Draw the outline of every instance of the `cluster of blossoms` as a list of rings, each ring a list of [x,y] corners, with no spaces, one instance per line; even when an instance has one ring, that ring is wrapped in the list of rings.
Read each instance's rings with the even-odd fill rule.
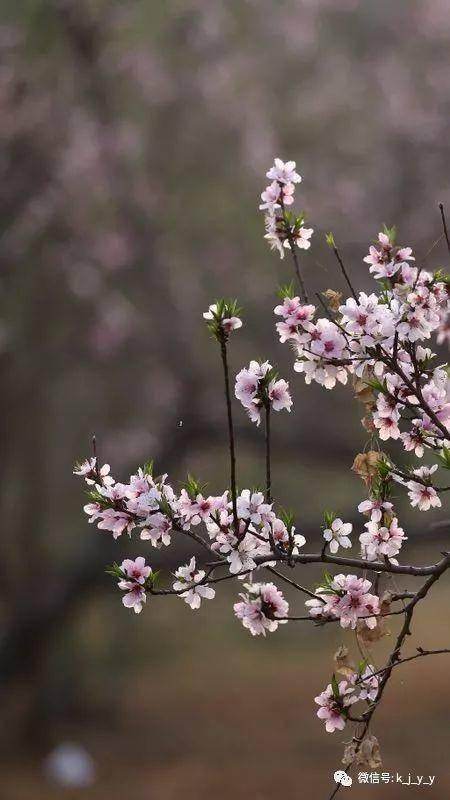
[[[446,369],[435,363],[436,355],[422,343],[446,325],[450,307],[450,296],[448,278],[440,272],[433,274],[414,265],[411,248],[394,246],[395,231],[386,229],[378,235],[378,246],[372,246],[365,260],[379,283],[379,293],[353,295],[343,303],[338,292],[328,292],[330,318],[316,318],[316,308],[286,290],[283,302],[275,307],[274,313],[282,319],[275,325],[281,342],[290,342],[295,354],[294,370],[303,374],[307,384],[314,380],[330,390],[339,382],[345,385],[350,377],[362,387],[360,394],[366,408],[365,427],[383,441],[398,440],[405,450],[421,458],[426,451],[437,451],[448,446],[450,439],[450,382]],[[431,472],[425,468],[414,472],[403,480],[394,474],[394,478],[407,487],[412,505],[424,510],[441,506],[440,500],[430,480]],[[390,537],[401,544],[401,538],[395,525]],[[335,249],[333,237],[328,240]]]
[[[236,375],[235,390],[235,395],[244,407],[252,421],[259,425],[261,420],[261,412],[264,407],[276,411],[286,410],[290,412],[292,404],[288,383],[282,379],[278,379],[269,362],[263,362],[251,361],[248,368],[244,368]]]
[[[336,730],[343,730],[346,724],[351,709],[358,701],[375,702],[378,693],[379,679],[372,665],[362,666],[361,671],[351,673],[347,680],[337,682],[334,676],[332,681],[321,694],[316,697],[315,701],[319,707],[316,715],[325,722],[325,730],[330,733]]]
[[[308,608],[310,614],[313,618],[322,620],[339,619],[341,627],[355,629],[359,621],[371,629],[375,628],[377,624],[377,617],[380,613],[380,604],[378,596],[368,592],[372,585],[370,581],[351,575],[339,574],[333,577],[326,575],[324,584],[317,587],[315,593],[316,597],[307,600],[305,604]]]
[[[91,523],[96,522],[98,528],[112,533],[115,540],[126,532],[129,536],[135,527],[141,529],[141,538],[150,540],[154,546],[169,545],[171,541],[171,534],[173,527],[172,520],[176,519],[178,502],[172,487],[166,483],[167,476],[163,475],[157,481],[153,478],[151,464],[131,476],[127,484],[117,482],[110,474],[110,465],[97,466],[97,458],[92,458],[75,467],[74,473],[83,477],[91,488],[89,492],[91,501],[83,507]]]
[[[166,475],[154,479],[150,464],[131,476],[127,484],[115,482],[107,464],[98,470],[96,458],[84,462],[73,471],[84,478],[90,487],[91,501],[84,508],[91,523],[96,523],[99,529],[111,532],[115,539],[126,531],[130,536],[134,528],[139,529],[141,540],[148,540],[157,548],[171,544],[173,534],[189,536],[198,525],[203,524],[209,539],[207,546],[213,556],[220,556],[220,563],[228,564],[229,574],[245,576],[259,568],[259,562],[270,566],[273,555],[296,555],[305,543],[305,539],[290,522],[276,516],[271,503],[267,503],[262,492],[243,489],[236,498],[236,519],[228,491],[219,496],[204,496],[198,483],[191,478],[178,495],[168,483]],[[213,599],[215,592],[205,582],[205,571],[197,568],[194,556],[188,565],[176,569],[173,588],[193,609],[199,608],[202,598]],[[133,593],[124,605],[140,611],[145,600],[145,591],[151,570],[140,557],[134,562],[124,562],[119,587]],[[129,569],[137,571],[135,577],[130,577]],[[124,583],[134,579],[132,588]],[[277,625],[267,628],[275,631]]]
[[[280,159],[276,158],[273,165],[267,173],[267,176],[271,182],[261,195],[262,202],[259,209],[265,212],[265,224],[266,232],[265,237],[271,248],[277,250],[281,258],[284,258],[285,249],[294,249],[296,246],[301,249],[309,249],[311,244],[310,239],[313,233],[313,229],[303,227],[304,215],[295,215],[285,210],[286,206],[290,206],[294,201],[295,184],[300,183],[301,177],[296,171],[296,163],[292,161],[284,162]]]
[[[407,539],[403,530],[399,525],[392,503],[386,500],[372,498],[359,503],[358,510],[369,518],[369,522],[365,523],[366,530],[360,535],[359,540],[361,544],[361,556],[368,561],[387,560],[394,564],[398,563],[394,557],[398,555],[403,544]]]
[[[211,540],[211,549],[226,558],[229,564],[229,569],[232,574],[247,573],[254,571],[262,559],[270,559],[274,552],[285,556],[289,553],[296,555],[305,543],[305,537],[296,532],[293,526],[275,515],[272,509],[272,504],[266,503],[263,493],[244,490],[237,496],[237,526],[235,526],[233,512],[230,504],[205,524]]]

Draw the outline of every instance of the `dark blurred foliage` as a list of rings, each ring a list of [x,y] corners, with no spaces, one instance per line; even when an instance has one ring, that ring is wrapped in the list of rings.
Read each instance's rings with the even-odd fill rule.
[[[291,280],[290,265],[267,251],[257,204],[273,155],[296,159],[304,181],[299,194],[315,233],[312,250],[301,259],[311,291],[342,287],[342,279],[324,243],[324,231],[333,230],[357,286],[370,286],[362,256],[383,222],[398,225],[400,241],[424,256],[440,234],[437,202],[449,204],[450,15],[446,0],[379,0],[375,4],[353,0],[134,0],[126,3],[86,0],[2,0],[0,32],[0,231],[0,341],[2,453],[1,625],[0,670],[9,752],[45,752],[67,729],[85,737],[99,725],[114,725],[114,753],[130,724],[123,700],[137,683],[144,697],[146,668],[166,686],[156,715],[161,728],[172,681],[179,698],[188,684],[169,666],[175,658],[185,668],[185,608],[148,607],[142,618],[131,620],[102,570],[107,562],[142,549],[138,541],[116,543],[87,525],[81,510],[84,490],[71,474],[73,461],[89,454],[91,434],[96,433],[101,460],[109,461],[117,478],[150,458],[176,482],[190,469],[218,491],[227,481],[223,408],[217,353],[200,316],[215,295],[237,296],[245,308],[245,329],[233,338],[233,371],[251,357],[266,356],[292,381],[296,414],[275,421],[274,488],[282,504],[294,507],[299,527],[314,543],[324,505],[351,519],[363,489],[347,470],[365,439],[350,389],[307,388],[292,372],[289,353],[276,342],[272,312],[277,284]],[[258,484],[262,477],[261,438],[237,407],[241,485]],[[213,607],[200,616],[195,659],[209,658],[220,637]],[[316,681],[315,640],[308,630],[308,656],[298,653],[312,690],[299,698],[299,712],[328,679],[325,670]],[[285,638],[275,667],[277,641],[271,643],[262,672],[271,686],[295,660]],[[230,594],[219,619],[229,643],[248,663],[250,648],[232,619]],[[167,559],[158,552],[153,561],[171,569],[185,553],[179,551]],[[431,265],[440,267],[447,254],[440,243],[429,257]],[[240,703],[237,674],[244,669],[237,654],[233,666],[235,702]],[[289,762],[291,773],[304,758],[301,746]],[[173,787],[160,784],[158,799],[172,797]],[[200,796],[212,796],[208,776]],[[14,797],[36,796],[24,786]],[[420,532],[416,517],[407,516],[413,531]],[[196,708],[184,710],[195,727]],[[168,758],[177,760],[177,745],[172,743]]]

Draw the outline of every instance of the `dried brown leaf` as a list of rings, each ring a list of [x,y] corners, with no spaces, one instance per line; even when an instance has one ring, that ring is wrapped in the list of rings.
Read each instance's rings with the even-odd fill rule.
[[[379,745],[378,741],[374,735],[367,735],[364,739],[359,748],[356,754],[357,743],[353,741],[348,744],[345,748],[342,763],[347,768],[355,762],[359,766],[364,766],[372,770],[377,770],[382,767],[382,763]]]
[[[349,658],[349,652],[347,646],[341,645],[336,652],[334,656],[335,671],[341,674],[346,677],[350,678],[354,673],[355,669],[351,662]]]
[[[342,299],[343,297],[342,293],[332,289],[327,289],[323,294],[327,301],[328,306],[332,311],[337,312],[339,308],[342,303]]]
[[[352,465],[352,469],[368,486],[377,474],[378,465],[383,458],[383,454],[378,451],[366,451],[368,452],[357,454]]]
[[[356,399],[365,404],[371,406],[375,403],[375,396],[372,388],[367,382],[364,378],[355,377],[353,381],[354,395]]]
[[[372,629],[367,627],[367,625],[362,621],[357,622],[356,632],[357,638],[361,645],[370,645],[386,636],[390,635],[390,631],[384,619],[378,618],[376,627]]]

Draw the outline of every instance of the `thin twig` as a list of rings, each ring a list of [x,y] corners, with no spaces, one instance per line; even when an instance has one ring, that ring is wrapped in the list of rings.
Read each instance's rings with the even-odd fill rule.
[[[443,228],[449,254],[450,254],[450,240],[449,235],[444,208],[443,203],[439,203],[439,207],[442,221]]]
[[[358,302],[358,297],[352,285],[350,280],[346,269],[337,247],[334,244],[333,251],[335,255],[340,266],[342,272],[355,301]]]
[[[297,583],[280,572],[272,567],[268,566],[265,568],[271,573],[275,575],[293,587],[309,596],[309,597],[321,600],[324,604],[326,601],[305,587]]]
[[[292,235],[288,233],[288,239],[296,273],[297,277],[300,287],[300,291],[301,297],[304,303],[308,303],[308,297],[303,277],[301,271],[295,246],[295,241]]]
[[[445,648],[434,650],[426,650],[419,648],[417,648],[419,652],[412,656],[402,659],[398,659],[394,664],[389,667],[385,667],[374,672],[371,672],[370,677],[378,676],[379,675],[385,673],[387,669],[392,669],[400,665],[425,656],[441,654],[450,654],[450,648]],[[355,685],[361,682],[362,678],[360,678],[355,681]]]

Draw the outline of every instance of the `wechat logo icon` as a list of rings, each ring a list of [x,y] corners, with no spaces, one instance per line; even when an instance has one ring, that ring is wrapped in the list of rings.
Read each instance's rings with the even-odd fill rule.
[[[352,779],[345,771],[341,770],[337,770],[334,774],[334,778],[335,782],[343,786],[350,787],[352,784]]]

